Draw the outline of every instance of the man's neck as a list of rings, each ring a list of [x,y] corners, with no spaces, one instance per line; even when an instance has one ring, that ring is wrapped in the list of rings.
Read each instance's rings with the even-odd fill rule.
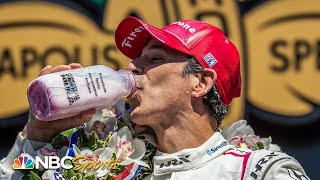
[[[173,123],[168,126],[158,126],[152,127],[155,132],[157,138],[157,142],[159,150],[166,153],[173,153],[181,150],[189,148],[194,148],[198,147],[208,140],[214,133],[216,128],[215,124],[207,115],[201,116],[197,114],[189,114],[191,113],[185,114],[182,113],[175,116],[175,119],[171,119]]]

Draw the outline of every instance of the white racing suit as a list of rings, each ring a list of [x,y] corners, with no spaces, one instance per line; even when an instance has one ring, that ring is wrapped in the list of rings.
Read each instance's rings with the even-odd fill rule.
[[[261,150],[253,151],[249,149],[245,149],[237,148],[229,144],[225,138],[218,131],[199,147],[190,149],[185,149],[175,153],[169,154],[158,152],[154,158],[154,173],[149,179],[156,180],[172,179],[177,180],[209,180],[213,179],[220,180],[256,180],[260,179],[269,180],[273,179],[282,180],[309,180],[300,164],[293,158],[284,153],[265,150]]]

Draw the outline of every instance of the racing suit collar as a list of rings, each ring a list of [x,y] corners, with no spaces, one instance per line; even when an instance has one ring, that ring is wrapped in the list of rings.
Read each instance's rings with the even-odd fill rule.
[[[226,139],[222,136],[220,132],[215,132],[205,143],[200,146],[196,148],[184,149],[175,153],[169,154],[158,151],[154,157],[154,175],[158,175],[192,169],[205,165],[206,163],[222,154],[228,150],[234,148],[234,146],[230,145]]]

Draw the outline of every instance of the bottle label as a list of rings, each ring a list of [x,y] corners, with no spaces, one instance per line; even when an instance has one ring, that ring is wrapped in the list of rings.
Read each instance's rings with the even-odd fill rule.
[[[66,74],[62,74],[61,76],[63,81],[64,87],[67,93],[67,96],[70,106],[76,101],[80,99],[80,97],[77,86],[74,79],[73,75],[70,73]]]
[[[105,85],[104,80],[102,76],[102,73],[99,73],[99,77],[93,77],[92,73],[88,73],[88,77],[85,78],[87,86],[89,93],[90,95],[93,92],[97,98],[98,94],[97,90],[100,90],[102,88],[104,93],[108,92],[107,91]]]
[[[89,73],[89,76],[93,90],[96,97],[98,96],[96,86],[92,77],[92,73]]]
[[[104,81],[102,75],[102,73],[99,73],[99,76],[101,81],[102,87],[105,93],[107,92],[106,89]],[[98,81],[97,80],[97,82],[98,82]]]

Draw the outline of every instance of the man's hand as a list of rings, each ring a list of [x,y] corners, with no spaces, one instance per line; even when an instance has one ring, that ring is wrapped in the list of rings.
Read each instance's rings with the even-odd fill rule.
[[[80,114],[76,116],[57,120],[51,121],[41,121],[37,119],[33,116],[31,112],[29,112],[29,118],[27,123],[23,130],[22,135],[28,139],[37,141],[46,142],[50,142],[54,136],[63,131],[72,128],[79,126],[84,123],[90,120],[93,115],[94,115],[95,111],[95,109],[91,109],[86,111],[85,111]],[[76,63],[71,63],[73,64],[65,65],[61,65],[54,68],[53,68],[49,65],[42,69],[39,75],[40,76],[51,73],[68,70],[73,69],[79,68],[83,67],[81,65]]]

